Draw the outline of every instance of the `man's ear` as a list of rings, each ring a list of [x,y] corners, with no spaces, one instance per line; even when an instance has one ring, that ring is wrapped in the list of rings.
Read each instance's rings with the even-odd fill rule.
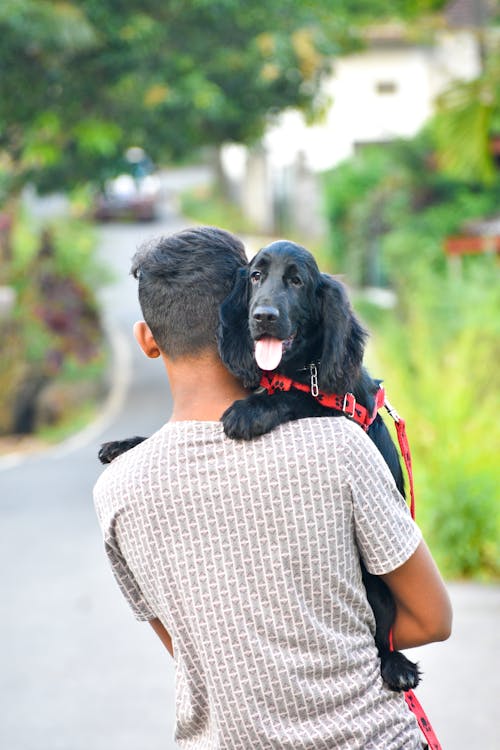
[[[161,352],[147,323],[143,321],[137,321],[134,325],[133,329],[134,335],[140,347],[148,358],[157,358],[161,356]]]

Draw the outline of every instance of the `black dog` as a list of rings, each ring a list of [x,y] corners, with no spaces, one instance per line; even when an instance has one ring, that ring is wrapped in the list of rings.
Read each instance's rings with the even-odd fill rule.
[[[248,387],[254,389],[259,386],[264,372],[278,370],[280,374],[306,386],[305,392],[294,388],[288,391],[258,392],[234,403],[222,416],[224,431],[231,438],[247,440],[270,431],[283,422],[311,416],[343,416],[345,412],[324,407],[311,393],[315,389],[324,394],[354,394],[349,411],[359,403],[372,414],[380,382],[373,380],[362,366],[366,333],[354,315],[342,283],[320,272],[313,256],[301,246],[287,241],[278,241],[262,249],[251,262],[248,268],[242,269],[232,292],[221,305],[218,349],[224,364]],[[396,691],[412,689],[419,683],[419,668],[399,652],[390,652],[389,635],[395,616],[395,605],[389,589],[381,579],[368,573],[362,565],[363,579],[376,621],[376,643],[381,659],[381,674],[389,687]],[[382,454],[394,477],[399,490],[404,496],[404,481],[397,450],[381,417],[378,413],[367,432]]]
[[[353,314],[343,284],[321,273],[312,255],[298,244],[280,240],[261,250],[247,268],[242,269],[231,293],[221,305],[218,338],[220,355],[226,366],[250,389],[258,388],[263,372],[279,369],[279,373],[305,385],[316,386],[322,393],[353,394],[356,403],[373,412],[379,386],[362,367],[366,333]],[[283,422],[311,416],[342,416],[344,412],[325,407],[309,393],[293,389],[286,392],[267,393],[257,392],[242,400],[236,401],[222,416],[224,430],[228,437],[247,440],[270,431]],[[399,652],[390,652],[389,635],[395,616],[395,605],[389,589],[381,579],[368,573],[362,564],[363,579],[376,622],[375,640],[379,652],[383,679],[392,690],[403,691],[416,687],[419,681],[419,668]],[[394,477],[399,490],[404,495],[404,481],[397,451],[383,420],[377,415],[367,431],[383,455]],[[107,463],[145,439],[139,437],[104,444],[99,452],[100,461]]]

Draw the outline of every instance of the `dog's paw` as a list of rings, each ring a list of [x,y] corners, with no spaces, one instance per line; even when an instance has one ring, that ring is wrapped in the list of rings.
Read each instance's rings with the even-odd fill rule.
[[[143,437],[135,437],[123,440],[111,441],[102,444],[98,454],[98,458],[102,464],[106,464],[110,463],[116,458],[145,440]]]
[[[224,413],[221,418],[225,434],[230,438],[235,439],[251,440],[253,438],[265,434],[277,426],[278,422],[275,415],[275,411],[269,408],[268,402],[261,398],[252,396],[245,399],[235,401]]]
[[[123,441],[110,441],[102,444],[98,452],[98,457],[99,461],[103,464],[107,464],[112,462],[116,458],[128,449],[122,446]]]
[[[404,692],[417,687],[420,681],[421,674],[417,664],[412,662],[398,650],[385,654],[381,661],[381,672],[383,680],[390,689],[397,692]]]
[[[258,435],[263,433],[257,430],[256,422],[254,412],[251,406],[247,403],[247,399],[235,401],[223,414],[221,419],[223,424],[224,431],[227,437],[234,439],[250,440]]]

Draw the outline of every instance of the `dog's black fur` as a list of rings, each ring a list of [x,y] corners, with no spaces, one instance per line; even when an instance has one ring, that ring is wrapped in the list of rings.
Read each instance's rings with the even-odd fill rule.
[[[219,351],[224,364],[250,389],[258,388],[262,374],[254,358],[255,341],[267,335],[287,343],[278,369],[280,373],[305,383],[310,382],[309,363],[317,366],[319,389],[326,393],[353,393],[358,402],[372,411],[379,383],[373,380],[362,366],[366,333],[353,314],[345,289],[340,282],[320,272],[313,257],[305,248],[289,241],[278,241],[261,250],[246,268],[241,269],[233,290],[221,305],[218,337]],[[284,422],[310,416],[342,416],[341,412],[325,408],[308,393],[293,390],[274,394],[254,393],[245,399],[236,401],[222,416],[224,431],[231,438],[248,440],[271,430]],[[363,580],[376,622],[375,640],[381,660],[381,671],[384,681],[392,690],[399,691],[415,688],[419,681],[419,668],[398,651],[390,652],[389,633],[395,618],[395,605],[389,589],[381,579],[368,573],[362,563]],[[368,432],[389,466],[400,492],[404,495],[404,480],[396,448],[382,419],[378,414]],[[104,444],[99,452],[99,459],[105,464],[145,439],[136,437]]]
[[[316,364],[320,392],[341,394],[352,392],[358,402],[372,411],[379,382],[373,380],[362,366],[366,333],[353,313],[344,287],[338,280],[320,272],[312,255],[300,246],[288,241],[278,241],[261,250],[246,269],[242,269],[231,293],[222,304],[220,314],[219,349],[224,365],[248,387],[254,390],[259,385],[262,375],[254,356],[255,342],[265,335],[286,342],[278,371],[296,381],[310,383],[309,364]],[[225,432],[229,437],[246,440],[268,432],[283,422],[311,416],[343,416],[340,412],[324,407],[308,393],[292,390],[272,394],[254,393],[245,399],[237,401],[221,416]],[[381,674],[391,689],[398,691],[415,688],[419,681],[419,668],[399,652],[390,652],[389,633],[395,617],[395,605],[389,589],[381,579],[368,573],[362,564],[363,579],[376,621],[376,643],[381,659]],[[404,495],[404,481],[397,450],[381,417],[377,416],[367,432],[389,465],[400,492]]]

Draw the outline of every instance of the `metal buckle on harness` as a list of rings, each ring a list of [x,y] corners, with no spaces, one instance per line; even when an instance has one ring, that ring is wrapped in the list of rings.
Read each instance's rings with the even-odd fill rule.
[[[314,362],[309,365],[311,382],[310,385],[311,395],[316,398],[318,396],[319,392],[317,368]]]
[[[395,423],[399,423],[401,421],[401,417],[400,416],[396,410],[390,403],[387,399],[386,397],[385,400],[384,405],[387,411],[394,421]]]
[[[343,405],[342,410],[347,417],[352,419],[355,417],[356,399],[353,393],[346,393],[344,397]]]

